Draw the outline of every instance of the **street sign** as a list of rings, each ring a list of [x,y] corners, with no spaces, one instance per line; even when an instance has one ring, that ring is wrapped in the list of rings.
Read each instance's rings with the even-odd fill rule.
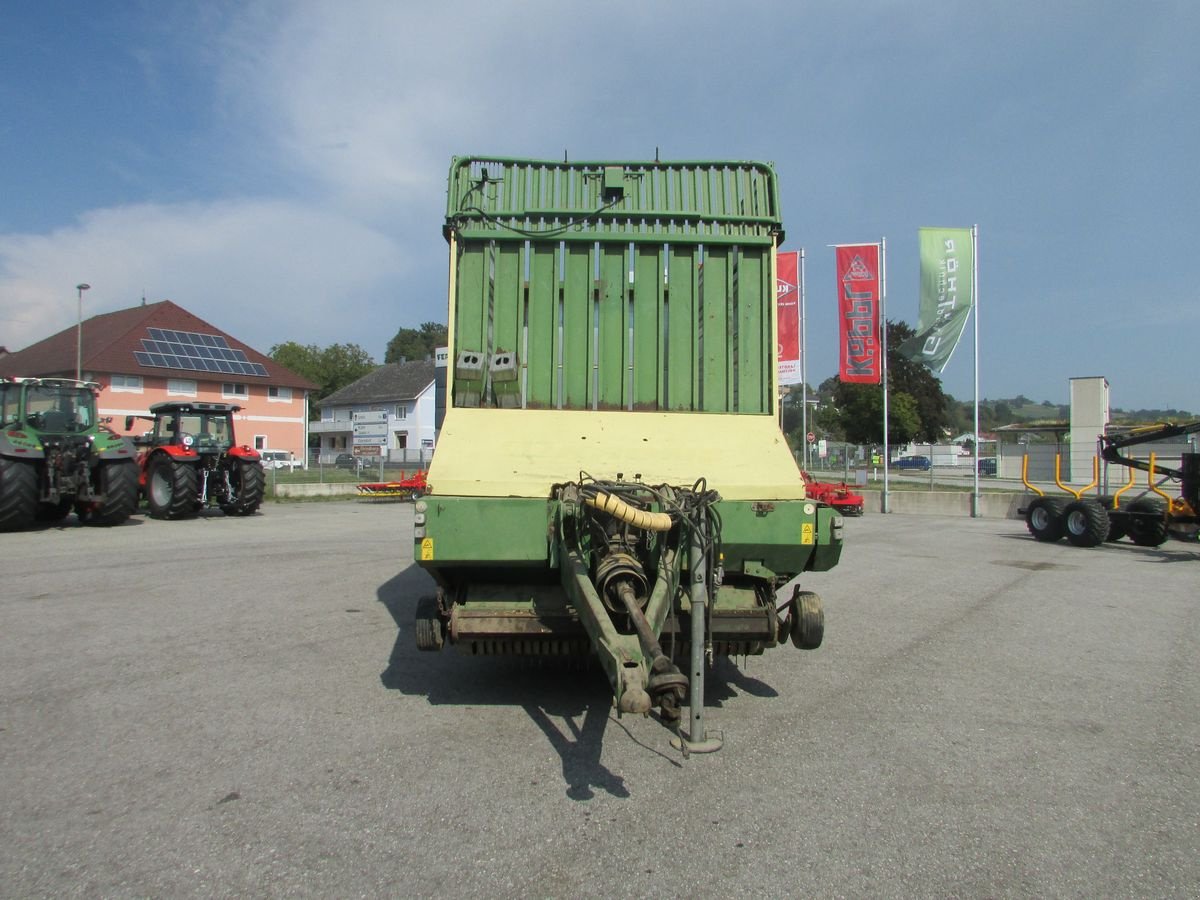
[[[808,432],[806,437],[808,442],[813,443],[816,439],[816,435],[812,432]]]
[[[352,449],[353,456],[358,457],[376,457],[382,455],[383,449],[382,445],[375,445],[361,444],[355,443]]]

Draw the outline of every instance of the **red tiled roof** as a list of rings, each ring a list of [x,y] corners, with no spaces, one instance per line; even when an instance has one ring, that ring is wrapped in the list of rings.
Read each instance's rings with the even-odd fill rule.
[[[142,349],[141,340],[149,337],[147,329],[151,327],[171,330],[218,335],[225,338],[230,348],[243,351],[248,361],[263,364],[268,374],[263,383],[315,391],[316,385],[169,300],[95,316],[83,322],[82,368],[85,372],[133,374],[159,378],[179,374],[201,382],[225,382],[234,379],[259,381],[259,377],[180,369],[167,369],[140,365],[134,356],[134,351]],[[0,357],[0,376],[74,376],[76,365],[77,329],[73,326],[19,351]]]

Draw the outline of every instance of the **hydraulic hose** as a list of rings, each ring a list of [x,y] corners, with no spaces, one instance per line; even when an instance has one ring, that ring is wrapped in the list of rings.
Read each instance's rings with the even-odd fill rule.
[[[588,505],[607,513],[627,524],[649,531],[664,532],[671,530],[672,522],[670,514],[659,512],[651,512],[638,509],[615,495],[600,491],[593,497],[588,497],[584,500]]]

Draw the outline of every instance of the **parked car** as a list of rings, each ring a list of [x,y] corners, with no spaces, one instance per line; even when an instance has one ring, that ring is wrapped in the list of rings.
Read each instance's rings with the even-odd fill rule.
[[[359,467],[359,462],[351,453],[342,453],[337,455],[334,464],[336,468],[356,471]]]
[[[991,458],[980,458],[978,461],[978,471],[981,476],[993,476],[997,475],[997,459],[993,457]]]
[[[914,455],[895,459],[892,464],[897,469],[929,471],[932,465],[930,458],[927,456]]]
[[[261,450],[260,454],[264,469],[286,469],[291,472],[302,465],[301,461],[297,460],[291,451],[281,450]]]

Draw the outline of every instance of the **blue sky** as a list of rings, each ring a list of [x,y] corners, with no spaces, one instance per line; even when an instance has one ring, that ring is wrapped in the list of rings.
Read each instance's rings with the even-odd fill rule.
[[[836,370],[836,297],[831,244],[888,239],[888,316],[917,323],[917,227],[980,225],[981,395],[1066,402],[1070,377],[1106,375],[1114,406],[1200,409],[1197,375],[1200,115],[1200,6],[1190,2],[808,2],[414,3],[381,1],[8,3],[0,44],[0,344],[16,350],[76,322],[76,283],[86,281],[85,316],[169,298],[266,353],[275,342],[358,343],[379,359],[397,328],[445,318],[446,250],[440,234],[448,160],[456,153],[594,159],[747,159],[773,160],[780,175],[788,248],[807,250],[808,378],[816,384]],[[941,377],[947,391],[966,400],[972,395],[972,348],[964,342]]]

